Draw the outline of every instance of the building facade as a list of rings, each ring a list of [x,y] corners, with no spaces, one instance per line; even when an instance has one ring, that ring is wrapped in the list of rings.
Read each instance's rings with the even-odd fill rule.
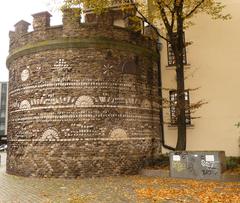
[[[133,32],[126,28],[133,23],[119,10],[115,10],[109,15],[97,16],[89,11],[85,23],[80,23],[79,18],[70,10],[64,10],[63,25],[59,26],[50,26],[50,14],[46,12],[38,13],[33,15],[33,32],[28,32],[29,23],[20,20],[15,26],[15,31],[10,33],[10,54],[7,61],[10,74],[9,95],[8,155],[7,166],[7,172],[16,175],[46,177],[86,177],[137,173],[144,161],[159,154],[161,146],[160,102],[158,84],[158,66],[159,60],[155,42],[137,32]],[[186,48],[185,61],[186,89],[198,89],[194,91],[186,91],[185,96],[187,104],[195,103],[204,99],[207,103],[194,114],[187,112],[187,150],[215,151],[224,150],[228,156],[239,156],[239,131],[235,125],[240,121],[239,105],[240,99],[236,91],[240,84],[238,77],[238,57],[240,50],[238,44],[240,31],[236,27],[240,17],[239,11],[240,3],[233,0],[223,2],[227,5],[226,12],[232,13],[233,19],[229,21],[213,21],[208,16],[202,15],[195,18],[196,24],[185,32],[185,41],[193,41],[192,45]],[[176,82],[174,58],[167,43],[162,42],[161,61],[161,73],[162,77],[163,97],[174,103],[176,98]],[[176,146],[177,135],[174,108],[164,108],[164,129],[165,145]],[[193,121],[191,117],[200,117]],[[168,151],[163,148],[163,153]]]
[[[192,89],[199,88],[195,91],[186,92],[186,102],[190,103],[195,103],[201,100],[208,102],[190,116],[188,112],[186,121],[188,125],[187,130],[187,150],[221,150],[225,151],[227,156],[240,156],[239,140],[240,136],[239,129],[234,125],[240,121],[240,110],[239,105],[240,101],[240,97],[238,93],[238,88],[240,87],[239,72],[240,34],[240,30],[238,26],[240,18],[240,2],[237,0],[221,0],[226,6],[223,12],[232,14],[232,19],[227,21],[217,20],[212,20],[209,16],[202,14],[194,18],[195,25],[185,31],[185,41],[194,43],[186,48],[185,67],[186,85],[186,89]],[[169,90],[163,90],[164,97],[174,102],[176,85],[176,75],[174,63],[174,59],[169,48],[168,44],[163,41],[163,48],[161,54],[161,61],[163,87]],[[177,134],[177,130],[174,124],[174,109],[166,108],[164,111],[164,119],[167,124],[164,125],[165,139],[166,144],[172,146],[176,146]],[[196,119],[190,119],[190,117],[200,117]],[[167,150],[162,151],[167,152]]]
[[[51,15],[47,12],[38,13],[33,15],[33,32],[28,32],[29,23],[20,20],[15,26],[15,31],[10,33],[10,52],[7,62],[9,73],[9,111],[7,173],[24,176],[53,177],[64,177],[68,178],[126,174],[136,174],[145,161],[160,153],[160,140],[159,101],[157,83],[157,76],[159,55],[156,51],[156,45],[154,41],[137,33],[115,25],[119,21],[124,22],[128,26],[128,19],[118,10],[98,16],[93,13],[87,14],[85,23],[80,23],[79,15],[76,15],[77,9],[65,9],[63,15],[63,25],[51,27],[50,22]]]
[[[7,130],[7,117],[8,99],[8,83],[6,82],[0,82],[0,144],[6,142]]]

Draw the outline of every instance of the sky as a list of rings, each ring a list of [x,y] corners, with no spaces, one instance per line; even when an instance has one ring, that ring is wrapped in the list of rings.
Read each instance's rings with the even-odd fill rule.
[[[9,37],[8,35],[10,30],[14,31],[14,26],[18,21],[23,20],[28,21],[26,22],[32,23],[32,14],[44,11],[49,11],[53,16],[51,20],[51,25],[61,24],[61,16],[60,12],[56,11],[56,8],[53,12],[53,8],[50,4],[49,6],[48,0],[5,0],[7,1],[2,1],[0,7],[0,24],[1,28],[0,35],[0,45],[1,43],[0,50],[0,81],[8,81],[8,71],[6,67],[6,59],[8,55],[9,43]],[[30,29],[28,30],[31,30],[31,26]]]

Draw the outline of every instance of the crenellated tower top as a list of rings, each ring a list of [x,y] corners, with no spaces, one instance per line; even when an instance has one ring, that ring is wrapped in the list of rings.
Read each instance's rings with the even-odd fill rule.
[[[85,23],[81,21],[80,9],[70,8],[63,10],[63,24],[58,26],[51,26],[51,14],[47,12],[33,14],[33,31],[28,31],[29,23],[24,21],[18,22],[15,26],[15,31],[10,32],[10,52],[6,62],[9,70],[9,112],[8,139],[10,156],[8,156],[7,173],[23,176],[69,178],[84,177],[94,177],[126,174],[136,174],[146,161],[158,156],[161,144],[160,140],[159,101],[160,101],[158,83],[159,55],[156,50],[156,42],[140,32],[130,29],[131,22],[128,14],[120,9],[112,9],[99,15],[93,12],[85,13]]]
[[[46,11],[33,14],[33,23],[32,21],[33,31],[29,32],[28,30],[30,23],[22,20],[15,24],[15,30],[9,33],[10,40],[9,59],[19,51],[19,49],[26,50],[38,48],[44,46],[45,49],[62,44],[70,46],[77,41],[82,46],[87,43],[100,44],[106,44],[106,41],[112,41],[117,42],[121,45],[123,41],[131,45],[136,45],[155,52],[155,42],[145,35],[145,36],[140,32],[132,31],[131,27],[133,23],[130,19],[131,16],[136,15],[136,12],[128,10],[127,12],[120,9],[111,9],[101,14],[97,14],[93,12],[89,12],[85,13],[85,22],[81,22],[81,13],[79,8],[67,8],[62,10],[63,14],[62,25],[55,26],[51,26],[51,19],[52,15]],[[6,63],[10,63],[8,59]]]
[[[49,12],[45,11],[46,12],[42,12],[31,15],[33,16],[33,29],[35,30],[48,29],[46,28],[50,27],[50,19],[52,16]]]

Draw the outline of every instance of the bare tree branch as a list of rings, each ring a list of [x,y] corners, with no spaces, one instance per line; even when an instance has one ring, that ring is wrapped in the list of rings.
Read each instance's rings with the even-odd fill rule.
[[[171,13],[174,12],[174,8],[172,11],[172,8],[167,4],[163,1],[162,2],[164,5]],[[177,0],[175,0],[175,1],[176,1]]]
[[[143,15],[141,11],[140,12],[137,6],[135,2],[134,4],[134,0],[130,0],[130,1],[133,5],[138,14],[140,15],[144,22],[146,22],[156,33],[159,37],[167,41],[168,42],[170,41],[165,37],[162,35],[161,34],[156,26],[155,26]]]
[[[184,19],[187,19],[189,17],[202,5],[205,1],[206,0],[201,0],[189,13],[185,15],[186,16],[182,18]]]
[[[171,17],[172,19],[171,24],[171,28],[173,31],[175,21],[176,7],[176,1],[178,0],[174,0],[174,7],[171,14],[172,14]]]
[[[167,30],[168,34],[169,34],[171,35],[173,30],[172,29],[168,19],[167,16],[164,5],[161,0],[158,0],[157,3],[159,7],[160,11],[160,14],[164,24]]]

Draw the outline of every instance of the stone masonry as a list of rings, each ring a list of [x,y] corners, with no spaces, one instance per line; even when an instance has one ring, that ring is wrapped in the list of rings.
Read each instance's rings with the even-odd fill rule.
[[[111,14],[111,18],[105,18],[107,14],[93,18],[87,15],[85,24],[81,23],[76,9],[65,9],[63,13],[63,26],[50,26],[50,19],[51,15],[47,12],[38,13],[33,15],[33,32],[28,32],[29,22],[19,21],[15,26],[15,31],[10,33],[10,52],[7,62],[10,75],[9,82],[9,111],[8,144],[7,173],[22,176],[51,177],[64,177],[68,178],[104,176],[137,173],[144,161],[159,153],[160,143],[159,101],[157,83],[157,64],[158,58],[155,43],[147,37],[126,28],[113,26],[115,16]]]

